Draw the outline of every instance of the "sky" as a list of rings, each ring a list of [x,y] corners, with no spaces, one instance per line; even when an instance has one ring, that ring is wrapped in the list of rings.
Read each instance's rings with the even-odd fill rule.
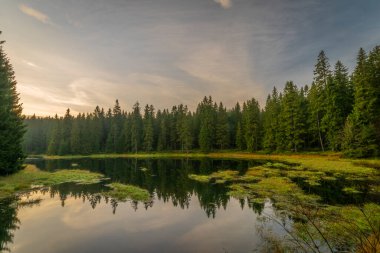
[[[286,81],[291,80],[299,86],[312,83],[313,69],[318,53],[324,49],[332,66],[340,59],[352,72],[359,47],[369,50],[380,43],[380,1],[376,0],[325,0],[119,0],[0,0],[0,40],[5,40],[4,49],[10,59],[15,71],[18,91],[26,115],[63,115],[68,107],[75,114],[79,112],[92,112],[97,104],[106,109],[113,106],[117,98],[123,109],[129,112],[137,100],[142,105],[153,104],[156,109],[170,108],[180,103],[188,105],[193,111],[205,95],[211,95],[216,102],[221,101],[229,108],[236,104],[255,97],[263,107],[267,96],[275,86],[282,90]]]

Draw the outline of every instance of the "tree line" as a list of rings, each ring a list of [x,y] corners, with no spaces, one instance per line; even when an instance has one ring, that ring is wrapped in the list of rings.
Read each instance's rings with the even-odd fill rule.
[[[105,110],[97,105],[93,113],[83,113],[73,116],[68,108],[64,117],[27,117],[25,121],[28,130],[25,136],[24,149],[27,153],[34,154],[66,155],[72,154],[111,153],[167,151],[183,151],[200,150],[204,152],[229,149],[246,150],[252,152],[261,151],[273,152],[328,151],[343,151],[350,156],[361,157],[378,156],[380,148],[380,46],[376,46],[367,54],[363,49],[359,50],[356,66],[351,75],[340,60],[332,68],[323,50],[318,56],[314,71],[314,79],[311,84],[299,87],[291,81],[286,82],[284,89],[280,91],[274,86],[272,93],[268,95],[265,106],[262,110],[257,100],[253,98],[241,104],[237,103],[233,108],[227,109],[222,102],[216,103],[211,96],[203,98],[193,113],[183,104],[174,106],[170,109],[158,110],[152,105],[141,107],[137,101],[130,112],[123,111],[117,99],[113,108]]]

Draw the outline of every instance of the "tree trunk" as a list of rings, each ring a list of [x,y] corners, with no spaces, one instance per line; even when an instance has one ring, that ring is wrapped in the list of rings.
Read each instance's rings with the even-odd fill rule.
[[[320,143],[323,153],[324,151],[324,146],[321,133],[320,126],[319,113],[317,113],[317,118],[318,130]]]

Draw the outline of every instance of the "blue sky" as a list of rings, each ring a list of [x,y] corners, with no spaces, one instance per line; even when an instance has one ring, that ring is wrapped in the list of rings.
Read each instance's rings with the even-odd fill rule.
[[[352,70],[359,47],[369,50],[380,42],[380,1],[375,0],[361,1],[352,0],[328,1],[302,0],[114,0],[107,1],[93,0],[32,0],[28,1],[0,0],[0,21],[1,39],[6,40],[5,49],[14,67],[25,114],[52,115],[56,113],[62,115],[69,106],[73,112],[91,112],[96,104],[106,108],[113,106],[115,99],[119,99],[123,108],[129,110],[135,102],[154,104],[156,108],[170,108],[174,104],[185,103],[193,110],[204,95],[212,95],[215,101],[222,101],[229,107],[255,96],[263,106],[267,95],[275,85],[281,89],[287,80],[292,80],[299,86],[311,83],[315,61],[320,50],[325,50],[332,66],[339,59]]]

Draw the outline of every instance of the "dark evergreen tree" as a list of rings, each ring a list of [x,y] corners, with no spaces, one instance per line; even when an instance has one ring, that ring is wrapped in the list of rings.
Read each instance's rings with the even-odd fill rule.
[[[204,97],[203,101],[199,104],[197,109],[197,113],[199,116],[200,122],[199,139],[198,137],[199,146],[201,150],[207,152],[212,150],[215,138],[215,130],[216,114],[216,110],[212,100],[211,96],[207,97]]]
[[[3,45],[4,41],[0,41],[0,175],[10,174],[21,169],[24,157],[22,146],[22,140],[25,132],[22,113],[22,106],[19,100],[19,95],[16,89],[16,83],[15,74],[8,58],[3,49]]]
[[[133,107],[133,111],[131,115],[131,144],[132,150],[133,152],[137,152],[142,149],[143,131],[143,126],[139,103],[137,101]]]
[[[243,104],[242,119],[242,129],[244,133],[244,137],[247,149],[247,150],[251,152],[256,151],[260,148],[261,138],[261,115],[259,106],[258,101],[253,98],[252,99]]]
[[[154,122],[153,124],[154,116],[154,107],[152,106],[146,105],[144,112],[144,116],[143,123],[144,127],[143,131],[144,135],[144,150],[148,152],[150,152],[153,150],[154,140]]]
[[[216,144],[219,149],[223,149],[228,148],[229,140],[229,132],[228,117],[226,108],[223,105],[221,101],[218,108],[216,126],[216,137],[215,135],[216,140]]]
[[[310,90],[309,99],[311,118],[311,128],[315,133],[319,143],[322,151],[326,150],[325,149],[325,129],[322,124],[322,119],[325,113],[325,90],[327,85],[328,79],[331,75],[330,66],[328,60],[323,50],[321,51],[318,56],[317,62],[315,66],[314,75],[314,81],[312,85]]]
[[[281,112],[280,116],[281,122],[284,132],[284,136],[283,140],[284,144],[283,146],[292,151],[297,152],[303,143],[304,141],[305,128],[304,123],[306,119],[302,109],[302,98],[299,92],[297,87],[290,80],[285,85],[283,97],[281,105]]]
[[[380,77],[380,47],[376,46],[367,58],[364,49],[360,49],[357,59],[357,65],[353,75],[353,81],[355,92],[355,100],[352,113],[348,119],[345,128],[345,141],[344,141],[346,153],[351,156],[360,157],[375,156],[379,154],[380,132],[380,93],[379,89]]]
[[[324,129],[326,129],[326,137],[327,143],[330,149],[334,151],[340,150],[343,137],[343,129],[344,123],[349,113],[351,112],[353,100],[353,95],[351,85],[349,80],[347,68],[339,61],[335,65],[334,75],[328,78],[325,94],[325,114],[322,120],[322,124]]]
[[[278,93],[276,87],[274,87],[271,95],[269,95],[266,102],[265,111],[263,122],[264,135],[263,142],[263,147],[269,151],[274,151],[278,148],[277,144],[278,142],[277,138],[277,134],[276,134],[279,129],[280,104]]]

